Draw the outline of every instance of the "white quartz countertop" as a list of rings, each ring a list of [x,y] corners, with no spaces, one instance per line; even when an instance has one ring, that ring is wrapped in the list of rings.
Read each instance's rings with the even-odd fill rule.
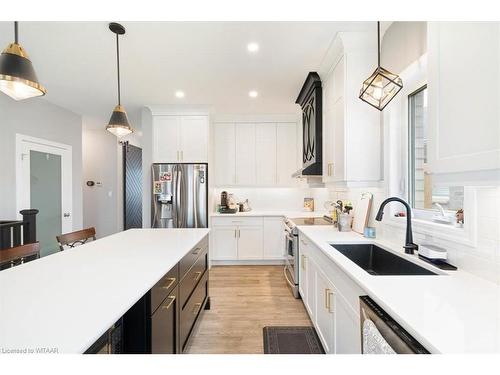
[[[12,350],[36,350],[40,348],[54,348],[60,353],[82,353],[87,349],[202,239],[209,233],[209,229],[130,229],[72,249],[61,252],[0,272],[0,353]]]
[[[433,267],[411,255],[404,254],[402,248],[395,248],[380,240],[367,239],[355,232],[340,232],[328,226],[299,226],[300,235],[305,235],[333,261],[394,319],[432,353],[500,353],[500,286],[463,271],[443,271]],[[437,276],[372,276],[333,248],[330,244],[353,243],[362,243],[371,242],[400,255],[424,267],[442,274]]]
[[[324,211],[315,211],[311,212],[305,211],[281,210],[252,210],[247,212],[238,212],[234,214],[222,214],[218,212],[213,212],[209,215],[212,217],[232,217],[236,216],[241,217],[271,217],[280,216],[290,218],[302,218],[317,217],[321,217],[327,213]]]

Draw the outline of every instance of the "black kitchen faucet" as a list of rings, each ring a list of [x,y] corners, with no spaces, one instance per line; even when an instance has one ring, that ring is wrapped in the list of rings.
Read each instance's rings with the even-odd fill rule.
[[[405,206],[406,210],[407,225],[406,226],[406,243],[404,247],[405,253],[410,254],[414,254],[414,251],[418,250],[418,246],[413,241],[412,231],[411,214],[411,208],[407,202],[397,197],[390,197],[383,201],[380,207],[376,216],[376,221],[381,221],[383,217],[384,209],[385,205],[390,202],[395,201],[402,203]]]

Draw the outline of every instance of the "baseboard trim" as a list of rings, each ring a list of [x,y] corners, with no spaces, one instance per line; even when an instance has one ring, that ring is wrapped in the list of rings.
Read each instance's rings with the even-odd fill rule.
[[[211,266],[226,265],[282,265],[286,264],[284,259],[267,259],[263,260],[210,260]]]

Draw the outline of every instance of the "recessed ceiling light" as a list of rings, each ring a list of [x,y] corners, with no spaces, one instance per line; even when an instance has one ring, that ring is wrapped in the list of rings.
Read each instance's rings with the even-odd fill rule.
[[[185,93],[184,92],[179,90],[180,91],[176,91],[175,94],[175,96],[178,98],[183,98],[185,97]]]
[[[254,53],[252,52],[257,52],[259,49],[259,45],[257,43],[253,42],[252,42],[247,45],[247,49],[248,51]]]
[[[258,96],[258,92],[254,90],[253,90],[248,93],[249,97],[254,98],[256,98]]]

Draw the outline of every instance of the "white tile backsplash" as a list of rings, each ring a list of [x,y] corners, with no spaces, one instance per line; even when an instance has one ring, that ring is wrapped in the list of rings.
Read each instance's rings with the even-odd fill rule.
[[[471,246],[444,240],[437,237],[432,237],[432,242],[437,245],[448,249],[449,262],[466,271],[496,283],[500,284],[500,188],[495,186],[475,188],[477,196],[477,246]],[[361,193],[365,191],[371,192],[374,196],[369,225],[377,227],[377,237],[391,242],[396,246],[402,246],[405,239],[405,233],[404,228],[400,228],[375,221],[375,215],[381,203],[386,197],[385,189],[377,187],[378,188],[358,188],[354,189],[334,188],[329,189],[330,199],[337,199],[350,200],[355,204]],[[414,232],[414,239],[417,244],[427,241],[423,235]],[[438,228],[435,234],[439,236]],[[467,223],[467,211],[465,218]]]
[[[324,202],[328,200],[329,194],[328,189],[324,188],[226,188],[215,188],[213,192],[214,201],[213,204],[213,211],[220,202],[220,193],[225,190],[229,193],[233,193],[237,201],[241,201],[248,199],[253,210],[276,210],[299,211],[303,210],[303,204],[304,198],[309,197],[314,198],[315,202],[315,210],[320,211],[324,210]]]

